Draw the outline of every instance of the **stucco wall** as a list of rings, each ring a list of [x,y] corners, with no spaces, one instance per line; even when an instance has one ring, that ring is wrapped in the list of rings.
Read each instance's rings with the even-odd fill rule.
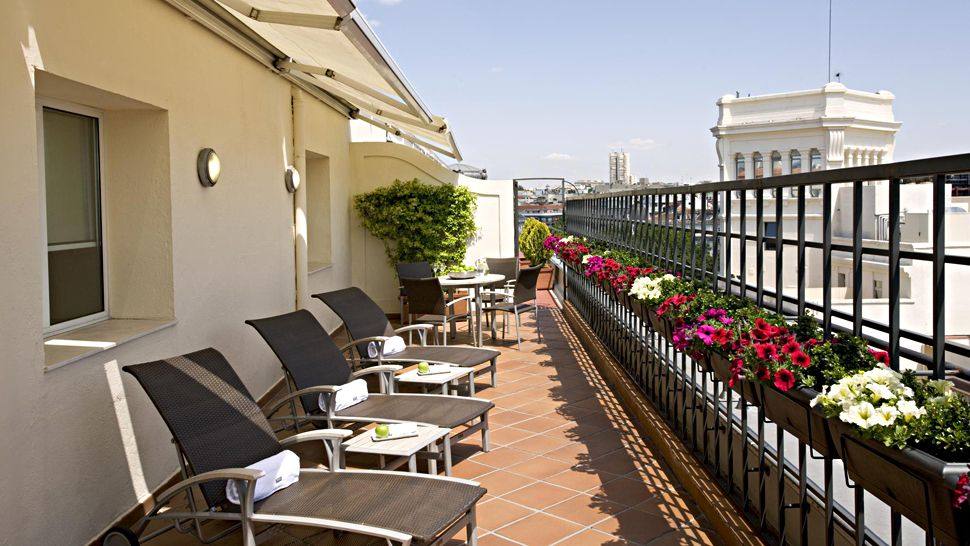
[[[255,396],[263,394],[279,377],[279,366],[263,343],[242,320],[288,311],[294,307],[293,197],[283,187],[283,167],[291,162],[291,90],[288,83],[159,0],[95,0],[73,3],[50,0],[7,3],[0,24],[0,173],[0,254],[2,379],[0,386],[0,458],[8,468],[0,477],[0,544],[78,544],[90,539],[174,472],[177,465],[166,428],[140,388],[118,367],[214,345],[225,353]],[[39,70],[150,105],[167,116],[167,130],[170,212],[171,246],[170,281],[173,286],[176,325],[45,373],[42,334],[41,227],[35,117],[35,70]],[[312,279],[320,288],[338,287],[350,284],[349,185],[351,179],[347,120],[342,115],[311,100],[308,109],[308,148],[332,160],[334,267]],[[215,188],[205,189],[196,181],[195,156],[202,147],[213,147],[222,158],[223,174]],[[142,205],[138,192],[120,192],[108,212],[124,206],[137,211]],[[111,145],[103,154],[139,154],[139,148]]]

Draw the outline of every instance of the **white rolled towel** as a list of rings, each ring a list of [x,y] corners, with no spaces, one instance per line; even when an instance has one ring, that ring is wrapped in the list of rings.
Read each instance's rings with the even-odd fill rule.
[[[413,422],[402,422],[400,423],[393,423],[388,425],[389,435],[393,437],[410,436],[417,434],[417,424]]]
[[[257,502],[266,498],[274,493],[291,485],[299,480],[300,468],[300,457],[290,450],[285,450],[275,455],[257,462],[245,468],[264,471],[264,475],[256,480],[253,498]],[[231,503],[239,505],[241,501],[241,490],[237,480],[228,480],[226,487],[226,496]]]
[[[389,356],[404,351],[406,348],[406,343],[402,336],[393,336],[385,341],[383,347],[383,356]],[[373,359],[378,357],[378,342],[370,342],[367,349],[369,358]]]
[[[367,382],[363,379],[357,379],[340,386],[339,390],[331,396],[336,396],[335,403],[335,411],[340,411],[366,400],[368,397]],[[321,410],[327,412],[327,397],[332,395],[325,393],[321,393],[319,397],[318,404]]]

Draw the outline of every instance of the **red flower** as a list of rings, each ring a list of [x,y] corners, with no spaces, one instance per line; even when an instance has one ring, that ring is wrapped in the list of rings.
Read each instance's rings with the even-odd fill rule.
[[[954,508],[959,508],[967,503],[970,498],[970,475],[965,474],[959,477],[953,495],[953,502],[952,504]]]
[[[712,337],[713,342],[722,347],[729,344],[733,341],[734,336],[734,332],[730,330],[722,328],[718,328],[714,333]]]
[[[790,354],[790,358],[794,364],[802,368],[806,368],[810,366],[811,362],[811,358],[804,352],[800,350],[796,350]]]
[[[813,348],[815,346],[819,343],[819,340],[815,338],[811,338],[805,342],[805,347],[809,349]]]
[[[730,368],[731,376],[728,382],[728,386],[733,388],[736,382],[739,378],[744,368],[744,361],[741,359],[735,359],[732,363]]]
[[[786,343],[782,347],[781,352],[784,354],[791,354],[795,352],[801,350],[801,346],[796,340],[792,338]]]
[[[890,360],[888,353],[885,351],[877,350],[873,349],[869,349],[869,353],[879,362],[886,366],[889,366]]]
[[[771,372],[766,367],[762,366],[756,372],[756,377],[761,381],[769,381],[771,378]]]
[[[782,391],[789,391],[795,384],[795,376],[791,371],[785,368],[781,368],[774,373],[774,381],[773,383],[776,388]]]
[[[773,360],[777,359],[779,354],[777,346],[772,343],[755,344],[755,350],[758,358],[762,360]]]

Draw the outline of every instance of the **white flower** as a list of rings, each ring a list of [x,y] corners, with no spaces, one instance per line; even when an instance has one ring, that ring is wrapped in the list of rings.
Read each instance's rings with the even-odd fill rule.
[[[921,417],[926,414],[926,409],[922,407],[917,406],[915,402],[911,400],[901,400],[896,404],[896,408],[902,416],[905,422],[909,422],[914,419]]]
[[[941,396],[947,397],[952,395],[953,383],[945,379],[943,380],[931,380],[927,381],[927,387]]]
[[[588,254],[586,255],[584,255],[582,259],[582,264],[587,264],[592,255]]]
[[[565,243],[570,243],[574,241],[574,237],[571,235],[569,236],[567,236],[561,239],[560,242]]]
[[[861,403],[850,406],[840,413],[839,418],[844,422],[858,426],[861,428],[866,429],[871,426],[871,420],[875,413],[875,408],[870,402],[862,402]]]
[[[873,415],[869,420],[871,425],[889,426],[893,424],[899,415],[899,412],[895,406],[887,404],[878,407]]]
[[[894,391],[885,385],[880,383],[870,383],[865,386],[867,390],[872,393],[873,402],[878,402],[882,400],[891,400],[896,398],[896,395]]]

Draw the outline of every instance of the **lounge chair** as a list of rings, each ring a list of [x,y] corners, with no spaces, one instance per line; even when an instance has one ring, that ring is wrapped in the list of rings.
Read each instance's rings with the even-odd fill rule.
[[[291,415],[279,419],[289,419],[295,424],[306,421],[329,428],[340,422],[394,422],[411,421],[452,429],[453,433],[444,439],[445,472],[450,472],[450,444],[481,430],[483,451],[489,451],[488,411],[495,407],[492,402],[476,398],[420,394],[395,394],[393,374],[402,367],[398,365],[375,366],[352,372],[343,354],[351,345],[339,348],[311,313],[305,309],[278,316],[245,321],[254,327],[272,349],[280,361],[288,380],[296,388],[269,410],[270,417],[289,403],[291,407]],[[382,393],[370,393],[366,400],[339,411],[334,408],[334,393],[347,382],[368,374],[379,374]],[[319,408],[320,393],[330,395],[326,412]],[[299,399],[305,414],[297,415],[293,401]]]
[[[299,481],[259,502],[252,500],[255,482],[263,472],[244,468],[296,444],[308,441],[323,441],[333,453],[331,460],[340,461],[342,441],[350,432],[346,430],[314,430],[278,440],[265,416],[224,357],[211,348],[182,356],[124,367],[144,388],[170,430],[182,470],[182,480],[156,498],[154,506],[133,529],[112,528],[102,542],[108,546],[136,544],[150,522],[162,520],[169,524],[142,537],[145,541],[175,527],[184,532],[194,531],[199,541],[210,542],[239,530],[245,546],[256,545],[257,525],[270,527],[259,529],[260,536],[275,525],[299,525],[361,535],[403,545],[443,543],[463,526],[467,529],[469,544],[476,544],[475,504],[487,491],[467,480],[383,471],[343,470],[331,463],[328,468],[301,468]],[[214,520],[237,522],[214,536],[205,536],[201,523]],[[240,505],[229,504],[226,494],[227,480],[235,480],[240,490]],[[169,502],[184,493],[188,499],[188,507],[171,507]],[[191,492],[197,487],[206,506],[199,506]]]
[[[490,372],[492,386],[497,386],[497,360],[501,353],[497,350],[465,346],[426,346],[426,333],[435,326],[428,324],[416,324],[397,329],[393,328],[382,310],[373,300],[356,286],[334,291],[315,294],[312,297],[319,299],[341,318],[356,348],[358,360],[362,363],[410,363],[423,361],[475,367],[490,363],[486,369]],[[377,359],[370,359],[367,353],[367,345],[372,341],[383,342],[387,337],[415,331],[419,332],[420,346],[409,346],[402,352],[387,356],[379,355]]]

